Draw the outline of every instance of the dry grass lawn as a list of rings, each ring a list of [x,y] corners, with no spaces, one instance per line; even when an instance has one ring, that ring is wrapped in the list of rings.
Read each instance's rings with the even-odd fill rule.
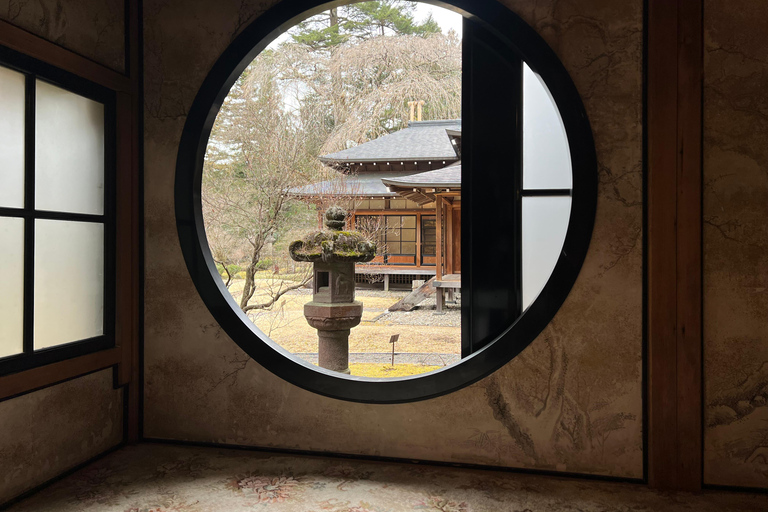
[[[352,330],[350,337],[350,353],[390,353],[392,349],[389,339],[394,334],[400,334],[396,347],[397,353],[417,353],[460,354],[460,328],[451,327],[395,324],[385,318],[377,320],[380,315],[386,312],[387,308],[402,298],[406,292],[392,292],[383,297],[381,292],[368,296],[366,290],[357,290],[356,299],[365,305],[361,324]],[[251,312],[250,316],[256,325],[282,347],[294,353],[317,353],[317,332],[307,324],[303,314],[303,306],[312,299],[311,290],[303,289],[285,294],[271,310]],[[392,377],[417,374],[431,371],[438,367],[410,364],[396,364],[394,368],[389,365],[367,364],[352,365],[352,374],[374,377]],[[249,304],[262,303],[270,296],[269,292],[280,284],[268,272],[261,272],[257,280],[258,291]],[[230,287],[230,293],[239,301],[243,288],[243,280],[235,280]]]

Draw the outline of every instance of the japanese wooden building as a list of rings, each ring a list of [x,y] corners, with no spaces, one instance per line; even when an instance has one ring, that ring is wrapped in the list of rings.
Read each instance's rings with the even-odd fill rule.
[[[381,250],[372,264],[357,266],[358,276],[383,275],[386,289],[390,283],[409,284],[412,280],[455,275],[461,272],[461,167],[460,163],[461,137],[461,120],[442,120],[437,121],[412,121],[407,128],[346,150],[320,157],[323,163],[340,173],[337,179],[313,184],[292,190],[294,197],[317,204],[320,210],[333,202],[348,206],[352,214],[349,222],[357,229],[370,232]]]

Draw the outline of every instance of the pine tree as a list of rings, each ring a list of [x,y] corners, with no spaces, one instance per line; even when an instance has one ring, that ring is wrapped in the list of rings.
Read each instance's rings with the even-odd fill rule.
[[[415,3],[401,0],[380,0],[353,4],[333,9],[305,20],[290,31],[293,41],[307,46],[313,50],[328,50],[350,41],[360,41],[379,36],[392,35],[414,35],[422,37],[441,32],[439,25],[430,17],[420,24],[414,19]]]

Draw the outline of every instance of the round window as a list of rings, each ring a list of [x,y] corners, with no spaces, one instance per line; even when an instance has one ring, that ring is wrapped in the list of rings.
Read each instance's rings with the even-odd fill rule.
[[[431,5],[388,1],[343,4],[308,0],[284,0],[247,27],[214,65],[191,107],[180,144],[176,176],[176,217],[184,258],[201,297],[227,334],[258,363],[291,383],[326,396],[359,402],[393,403],[427,399],[465,387],[506,364],[534,340],[554,316],[572,288],[587,253],[596,209],[597,165],[591,130],[577,90],[558,58],[530,26],[494,0],[447,0],[439,3],[449,15]]]

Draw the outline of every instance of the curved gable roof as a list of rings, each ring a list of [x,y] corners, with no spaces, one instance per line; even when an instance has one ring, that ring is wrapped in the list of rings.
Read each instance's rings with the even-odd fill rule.
[[[440,120],[438,121],[428,121],[410,122],[408,128],[383,136],[355,147],[319,157],[321,161],[326,164],[343,163],[356,163],[396,161],[454,160],[458,158],[447,131],[461,131],[461,120]]]

